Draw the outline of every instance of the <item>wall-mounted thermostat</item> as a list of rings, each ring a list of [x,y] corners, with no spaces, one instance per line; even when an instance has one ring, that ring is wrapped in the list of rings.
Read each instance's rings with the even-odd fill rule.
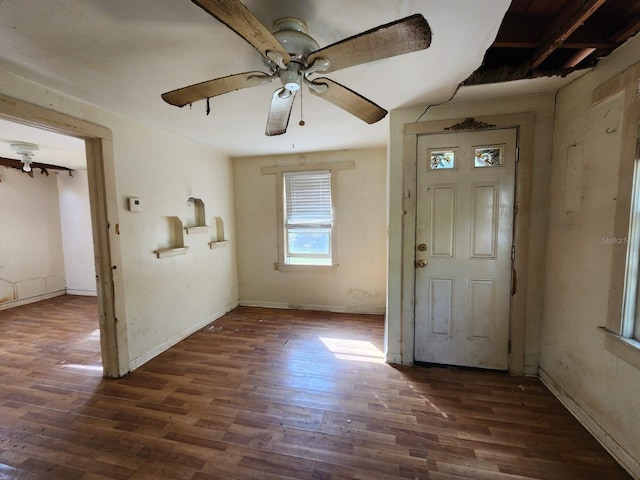
[[[129,197],[128,200],[128,205],[129,211],[134,212],[141,212],[142,210],[142,203],[140,199],[141,198],[133,197]]]

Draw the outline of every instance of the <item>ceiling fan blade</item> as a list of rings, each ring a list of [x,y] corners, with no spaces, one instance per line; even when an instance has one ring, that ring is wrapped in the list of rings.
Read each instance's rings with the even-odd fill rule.
[[[192,2],[200,7],[228,27],[254,47],[262,56],[278,63],[273,55],[277,52],[282,58],[282,62],[285,67],[290,62],[290,55],[266,27],[238,0],[192,0]]]
[[[387,115],[387,111],[371,101],[350,89],[342,85],[327,78],[321,77],[308,83],[310,92],[328,101],[354,115],[369,124],[374,123],[382,119]]]
[[[431,31],[427,22],[421,14],[416,14],[366,31],[310,53],[307,59],[307,63],[310,67],[317,59],[325,59],[330,62],[329,69],[321,70],[323,74],[360,64],[417,51],[428,48],[431,42]]]
[[[272,98],[265,134],[265,135],[270,136],[280,135],[286,132],[291,112],[294,102],[296,93],[286,89],[284,87],[275,91]]]
[[[177,106],[181,107],[196,101],[226,93],[240,89],[264,84],[270,82],[274,77],[258,71],[237,74],[219,78],[203,82],[171,91],[162,94],[162,98],[168,103]]]

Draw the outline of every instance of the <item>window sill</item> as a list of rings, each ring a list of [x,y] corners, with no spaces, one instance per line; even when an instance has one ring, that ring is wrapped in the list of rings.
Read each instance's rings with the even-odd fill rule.
[[[279,271],[288,272],[332,272],[337,271],[339,264],[329,265],[294,265],[290,264],[274,263],[274,269]]]
[[[625,338],[612,332],[605,327],[598,327],[605,335],[605,348],[612,353],[633,366],[640,369],[640,342],[633,339]]]

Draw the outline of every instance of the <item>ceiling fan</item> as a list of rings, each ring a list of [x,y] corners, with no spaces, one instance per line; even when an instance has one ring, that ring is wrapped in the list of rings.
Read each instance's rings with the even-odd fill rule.
[[[287,17],[276,20],[272,33],[238,0],[191,0],[197,5],[224,24],[254,47],[264,58],[269,72],[251,71],[218,78],[163,93],[162,97],[167,103],[181,107],[191,103],[240,89],[265,84],[278,77],[283,85],[273,93],[265,132],[267,136],[281,135],[286,132],[296,93],[305,84],[311,93],[332,103],[370,124],[378,121],[386,116],[387,111],[368,99],[348,88],[326,77],[310,78],[312,74],[322,74],[373,61],[417,51],[428,48],[431,42],[431,31],[427,22],[422,15],[416,14],[366,31],[322,48],[307,33],[306,23],[296,18]]]

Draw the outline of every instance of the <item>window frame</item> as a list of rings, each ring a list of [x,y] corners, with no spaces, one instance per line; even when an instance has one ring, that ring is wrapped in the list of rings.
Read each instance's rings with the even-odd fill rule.
[[[317,170],[289,171],[280,173],[282,188],[282,210],[283,220],[282,225],[277,228],[283,228],[283,240],[281,244],[283,252],[283,264],[288,265],[325,266],[334,264],[333,257],[335,250],[333,243],[335,226],[334,197],[335,192],[334,177],[330,169],[321,169]],[[300,177],[314,175],[325,174],[329,175],[329,201],[330,217],[329,221],[320,221],[312,223],[300,224],[302,223],[289,222],[287,195],[287,177]],[[329,237],[328,254],[301,253],[295,254],[291,252],[290,245],[290,233],[297,230],[300,231],[328,231]],[[328,259],[330,263],[291,263],[290,258],[307,259]]]
[[[623,240],[627,243],[625,281],[620,336],[626,339],[638,342],[640,335],[640,295],[640,181],[640,152],[636,152],[636,157],[634,163],[634,168],[631,199],[630,204],[629,235]]]
[[[622,293],[621,312],[619,321],[612,325],[610,318],[607,327],[600,327],[605,334],[605,348],[609,351],[635,367],[640,368],[640,231],[640,148],[636,146],[636,153],[633,164],[634,165],[632,178],[631,193],[629,201],[628,236],[620,239],[626,242],[625,257],[624,287]],[[617,280],[612,276],[612,282]]]
[[[622,307],[618,330],[611,330],[611,326],[604,327],[606,348],[632,365],[640,369],[640,123],[639,125],[633,167],[633,174],[631,178],[631,194],[628,203],[629,208],[628,227],[628,236],[623,239],[626,244],[624,287],[622,297]]]
[[[637,93],[640,76],[640,62],[595,88],[592,95],[592,107],[621,94],[624,104],[619,165],[616,209],[613,236],[617,240],[622,238],[628,248],[615,248],[612,254],[609,290],[609,299],[606,326],[597,327],[604,333],[604,343],[607,350],[629,364],[640,369],[640,342],[634,338],[634,330],[640,329],[640,308],[635,307],[640,301],[640,212],[634,212],[634,208],[640,208],[640,97]],[[638,217],[634,223],[634,216]]]
[[[338,235],[339,213],[338,180],[338,171],[346,169],[355,169],[355,161],[343,161],[345,162],[321,163],[315,163],[309,162],[304,164],[280,166],[262,167],[260,172],[264,175],[275,175],[276,189],[277,254],[277,260],[274,264],[274,269],[282,272],[293,271],[299,272],[303,271],[320,272],[324,271],[329,272],[334,271],[339,267],[338,256]],[[284,220],[283,196],[284,192],[283,172],[289,172],[315,171],[313,170],[331,170],[331,197],[333,212],[333,226],[331,242],[332,256],[332,265],[304,265],[286,264],[284,247],[285,241],[283,224]]]

